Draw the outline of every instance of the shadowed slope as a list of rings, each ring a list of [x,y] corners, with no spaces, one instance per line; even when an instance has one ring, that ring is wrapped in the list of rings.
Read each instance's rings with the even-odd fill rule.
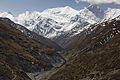
[[[27,36],[40,43],[41,44],[42,44],[48,47],[58,51],[63,49],[57,44],[49,39],[39,35],[38,34],[33,32],[29,30],[23,26],[15,23],[9,19],[7,18],[0,18],[0,20],[2,20],[6,22],[6,23],[12,25],[10,26],[14,27],[19,30]]]
[[[27,73],[31,73],[45,71],[49,70],[54,67],[56,67],[55,63],[56,64],[61,64],[61,62],[64,62],[64,59],[58,55],[55,51],[43,45],[38,42],[37,42],[26,36],[18,30],[9,25],[4,22],[0,20],[0,80],[32,80],[25,74]]]

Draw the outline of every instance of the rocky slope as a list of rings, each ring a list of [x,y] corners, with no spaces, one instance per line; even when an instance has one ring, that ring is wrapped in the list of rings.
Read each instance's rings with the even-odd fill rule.
[[[30,76],[26,74],[31,73],[42,72],[47,71],[53,69],[51,68],[59,67],[65,62],[63,58],[52,49],[51,49],[36,41],[26,36],[20,31],[16,29],[10,25],[5,22],[1,20],[0,21],[0,80],[32,80]]]
[[[69,45],[70,46],[71,46],[75,44],[77,44],[76,45],[73,50],[68,52],[67,54],[71,54],[72,53],[71,57],[69,57],[68,62],[63,66],[53,75],[51,77],[49,80],[119,80],[120,78],[120,63],[119,65],[120,59],[120,23],[120,16],[118,16],[118,17],[112,20],[106,21],[99,24],[91,25],[89,29],[82,32],[85,35],[79,34],[76,36],[80,38],[73,41],[73,44]]]
[[[61,46],[64,48],[68,48],[68,46],[72,41],[73,38],[76,38],[74,36],[80,33],[82,34],[81,32],[84,30],[88,29],[90,26],[91,25],[98,23],[100,23],[104,21],[110,20],[118,16],[120,12],[120,9],[110,9],[109,7],[109,9],[105,11],[98,6],[96,5],[90,5],[90,6],[84,9],[80,10],[79,14],[78,14],[72,18],[71,19],[70,23],[71,22],[72,29],[69,30],[60,35],[54,37],[52,40],[56,42]],[[68,28],[70,27],[69,25]]]
[[[0,20],[2,20],[6,22],[6,23],[19,30],[23,33],[30,38],[31,38],[36,41],[48,47],[58,51],[62,50],[62,48],[57,44],[49,39],[45,38],[42,36],[38,35],[38,34],[33,32],[29,30],[23,26],[15,23],[9,19],[7,18],[0,18]]]

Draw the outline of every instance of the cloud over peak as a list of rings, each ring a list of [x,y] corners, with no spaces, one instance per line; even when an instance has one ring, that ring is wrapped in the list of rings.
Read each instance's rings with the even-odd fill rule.
[[[75,0],[76,3],[79,3],[81,1],[90,3],[95,4],[96,4],[109,3],[113,3],[120,4],[120,0]]]

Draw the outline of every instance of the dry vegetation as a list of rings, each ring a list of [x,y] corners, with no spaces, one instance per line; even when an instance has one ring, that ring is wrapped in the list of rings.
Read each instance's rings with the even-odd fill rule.
[[[105,21],[106,26],[105,27],[99,24],[98,27],[92,33],[85,36],[79,35],[76,36],[84,39],[80,39],[74,40],[75,42],[73,43],[77,44],[75,49],[70,52],[70,51],[66,54],[70,54],[69,53],[73,55],[74,53],[74,56],[70,57],[68,62],[63,66],[60,68],[58,72],[57,71],[54,75],[53,74],[49,80],[120,80],[120,45],[120,32],[119,34],[120,28],[120,21],[112,20],[110,23],[106,22]],[[111,33],[113,33],[114,37],[112,37],[105,41],[103,40]],[[103,41],[102,44],[99,42]],[[116,28],[116,30],[112,29],[115,28]],[[82,40],[84,41],[79,41]],[[73,45],[75,44],[70,44]],[[78,43],[75,43],[76,42]]]
[[[48,70],[52,68],[53,67],[49,60],[45,56],[41,55],[38,54],[41,53],[46,53],[50,55],[57,55],[59,56],[55,51],[42,45],[39,43],[29,38],[19,31],[2,21],[0,21],[0,80],[30,80],[28,76],[27,77],[26,72],[30,73],[31,72],[37,72],[41,71],[41,68],[45,68],[43,69]]]

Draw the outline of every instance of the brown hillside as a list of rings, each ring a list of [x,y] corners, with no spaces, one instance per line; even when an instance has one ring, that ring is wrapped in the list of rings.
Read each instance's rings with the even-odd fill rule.
[[[54,74],[49,80],[120,80],[120,45],[120,20],[117,20],[119,17],[115,19],[114,19],[111,21],[104,22],[100,24],[96,25],[97,27],[97,28],[93,30],[90,34],[88,34],[84,37],[83,41],[75,40],[75,42],[73,43],[77,44],[73,54],[75,55],[70,58],[70,59],[63,67],[59,69],[59,71]],[[94,27],[96,26],[94,25],[90,27]],[[105,26],[103,25],[104,23],[105,25]],[[69,52],[68,55],[70,52],[69,50]],[[88,30],[89,32],[89,29]]]

